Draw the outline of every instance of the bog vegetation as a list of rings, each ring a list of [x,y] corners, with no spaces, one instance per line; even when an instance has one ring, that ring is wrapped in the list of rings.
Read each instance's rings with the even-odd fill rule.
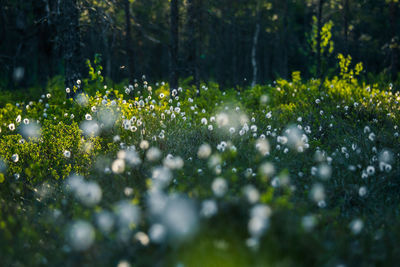
[[[201,84],[199,91],[184,80],[178,89],[170,91],[168,83],[153,83],[144,76],[130,85],[105,83],[100,66],[93,64],[89,77],[76,83],[84,89],[81,94],[77,87],[68,89],[77,91],[75,98],[66,98],[63,79],[57,77],[49,81],[46,94],[37,99],[9,102],[0,109],[0,251],[1,265],[8,266],[206,266],[334,266],[395,265],[399,259],[399,205],[400,201],[399,160],[399,108],[400,94],[391,87],[366,84],[357,79],[363,65],[351,63],[351,58],[339,55],[337,75],[330,79],[302,80],[300,72],[294,72],[289,80],[280,79],[268,85],[223,90],[215,83]]]

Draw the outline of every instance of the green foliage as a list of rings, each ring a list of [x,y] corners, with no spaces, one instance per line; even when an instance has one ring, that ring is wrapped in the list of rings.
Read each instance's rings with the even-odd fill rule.
[[[351,67],[351,58],[339,55],[338,76],[325,79],[322,84],[317,80],[302,80],[301,72],[293,72],[291,81],[280,79],[272,84],[221,91],[217,83],[202,84],[199,95],[195,87],[189,85],[190,79],[181,82],[182,89],[170,95],[168,83],[150,84],[144,80],[127,87],[116,85],[104,87],[104,81],[100,83],[93,67],[92,78],[84,87],[93,89],[100,85],[104,92],[85,93],[73,100],[66,100],[61,77],[49,81],[49,92],[37,101],[10,103],[0,109],[0,242],[0,252],[4,264],[39,265],[45,262],[54,265],[114,265],[124,259],[139,267],[155,265],[154,253],[166,265],[200,265],[217,264],[251,266],[256,265],[317,266],[340,262],[350,265],[385,264],[397,263],[397,255],[378,257],[367,252],[373,247],[380,251],[394,251],[398,249],[398,210],[400,184],[397,179],[400,148],[398,131],[400,94],[360,82],[361,64]],[[172,226],[163,221],[180,218],[183,207],[173,211],[174,216],[153,215],[154,193],[162,211],[170,209],[168,202],[178,199],[180,204],[195,203],[184,213],[196,212],[197,225],[191,234],[177,237],[172,234],[160,243],[154,241],[150,230],[155,225]],[[69,234],[71,224],[82,219],[93,227],[95,238],[92,245],[83,251],[75,251]],[[142,218],[123,227],[123,221],[118,212],[120,202],[131,203],[142,212]],[[40,125],[40,135],[32,138],[24,137],[25,118]],[[98,218],[104,212],[111,215],[114,227],[105,232]],[[214,183],[218,177],[227,184],[222,195],[216,195]],[[209,200],[218,208],[214,215],[206,216],[208,210],[203,207]],[[255,238],[251,231],[259,222],[266,229]],[[75,174],[84,175],[77,183],[82,191],[73,192]],[[294,144],[287,132],[298,131],[300,135]],[[86,124],[96,123],[98,132],[90,134]],[[202,157],[199,148],[205,144],[209,145],[207,155]],[[100,198],[92,200],[91,196],[96,196],[96,184],[101,189]],[[170,181],[160,188],[156,186],[170,175]],[[87,193],[84,188],[88,183],[94,191]],[[255,214],[261,215],[266,221],[251,218]],[[162,173],[161,181],[154,177],[158,170]],[[385,150],[392,156],[382,160]],[[354,252],[354,239],[359,243]],[[269,153],[261,153],[263,146]]]
[[[0,153],[0,157],[7,161],[7,165],[8,179],[15,179],[15,174],[21,180],[31,184],[37,184],[44,181],[63,178],[74,172],[84,174],[88,171],[94,157],[100,151],[99,140],[95,138],[86,138],[82,137],[80,129],[76,123],[69,125],[63,123],[55,124],[48,120],[44,120],[41,130],[41,138],[24,140],[20,134],[10,134],[0,139],[0,145],[2,149]],[[12,155],[18,155],[18,162],[13,162]],[[69,151],[72,155],[67,158],[64,154],[65,151]]]
[[[84,84],[84,88],[85,92],[86,92],[93,95],[97,92],[102,92],[104,91],[102,87],[103,87],[104,77],[102,76],[102,72],[103,68],[101,64],[101,55],[99,54],[95,54],[93,65],[89,59],[86,60],[86,64],[89,70],[89,78],[83,80]]]
[[[332,29],[333,25],[334,25],[332,21],[329,21],[323,25],[320,32],[321,42],[320,47],[320,51],[323,56],[325,52],[328,54],[332,54],[334,49],[334,43],[332,39]],[[313,18],[313,28],[311,38],[312,49],[316,54],[317,52],[317,42],[318,32],[317,23],[317,19],[314,15]]]

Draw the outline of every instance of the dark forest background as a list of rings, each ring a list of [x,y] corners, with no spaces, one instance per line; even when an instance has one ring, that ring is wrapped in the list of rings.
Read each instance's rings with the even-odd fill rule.
[[[398,0],[204,0],[4,0],[0,0],[0,90],[7,90],[35,86],[44,87],[49,79],[58,75],[66,77],[66,87],[79,77],[86,74],[85,60],[94,58],[95,53],[102,56],[103,76],[117,82],[128,78],[130,82],[144,74],[151,81],[166,80],[175,87],[179,78],[193,77],[192,83],[199,85],[199,81],[217,81],[221,87],[246,86],[255,83],[268,83],[279,77],[289,78],[292,71],[299,70],[304,78],[329,76],[334,72],[337,53],[350,54],[356,62],[363,61],[365,71],[364,78],[382,81],[397,81],[399,76],[399,48],[400,16]]]

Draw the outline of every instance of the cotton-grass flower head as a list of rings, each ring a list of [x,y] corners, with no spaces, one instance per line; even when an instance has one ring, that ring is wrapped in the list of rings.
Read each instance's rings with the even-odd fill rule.
[[[323,180],[327,180],[331,177],[332,171],[332,167],[327,164],[323,163],[318,166],[318,176]]]
[[[71,156],[71,152],[69,150],[65,150],[63,153],[64,157],[66,158],[70,158]]]
[[[221,177],[216,177],[212,183],[211,187],[213,192],[216,197],[223,197],[226,193],[228,189],[228,185],[226,180],[225,179]]]
[[[212,217],[213,216],[218,212],[218,208],[217,204],[215,200],[207,199],[209,200],[204,200],[201,205],[200,215],[203,217],[208,218]]]
[[[140,231],[135,234],[134,239],[138,241],[141,245],[146,246],[150,243],[150,239],[148,235],[146,233],[142,232],[141,233]]]
[[[195,233],[197,229],[198,217],[196,209],[194,202],[186,197],[178,195],[171,195],[168,199],[164,210],[162,214],[161,219],[162,224],[167,228],[168,236],[172,238],[172,240],[180,240],[188,237]]]
[[[310,194],[311,199],[317,203],[321,203],[320,202],[325,200],[325,190],[322,184],[316,183],[318,184],[314,184],[312,187]]]
[[[75,193],[73,192],[75,192],[84,184],[84,180],[82,176],[74,174],[65,179],[65,180],[64,184],[67,191]]]
[[[102,211],[95,215],[96,224],[99,229],[102,233],[107,234],[111,232],[113,228],[115,223],[115,219],[113,214],[111,212],[107,211]]]
[[[11,160],[15,163],[17,163],[19,160],[19,155],[15,153],[15,155],[14,153],[11,157]]]
[[[81,93],[77,95],[76,95],[75,99],[78,104],[83,107],[84,107],[88,106],[89,102],[89,98],[86,94],[82,93]]]
[[[306,135],[297,126],[293,125],[290,126],[285,129],[284,134],[286,138],[287,136],[287,144],[292,148],[299,152],[302,152],[307,147],[306,144],[308,143],[308,139]]]
[[[198,158],[202,159],[206,159],[207,158],[211,155],[212,151],[212,149],[210,145],[208,144],[202,144],[198,149],[197,154]]]
[[[260,238],[264,233],[267,229],[269,225],[269,218],[271,215],[272,211],[270,207],[266,205],[262,204],[256,204],[250,211],[250,219],[248,223],[248,228],[250,235],[254,238]]]
[[[262,105],[266,105],[268,103],[269,99],[268,95],[264,95],[266,94],[262,95],[261,94],[260,100],[260,104]]]
[[[208,160],[208,167],[211,169],[213,169],[222,163],[222,160],[220,155],[218,154],[214,154],[210,156]]]
[[[364,226],[364,222],[360,219],[354,219],[349,225],[349,227],[352,233],[355,235],[359,234],[362,230]]]
[[[229,123],[229,118],[228,114],[227,114],[223,112],[222,112],[216,115],[216,121],[219,127],[223,127],[228,125]]]
[[[10,131],[14,131],[15,129],[15,124],[14,123],[10,123],[8,126],[8,127]]]
[[[136,166],[140,165],[142,162],[141,158],[140,158],[138,153],[133,149],[128,149],[130,150],[125,151],[124,157],[120,159],[124,159],[128,165],[135,167]]]
[[[91,247],[94,241],[95,237],[95,232],[93,226],[88,222],[81,220],[79,220],[73,223],[72,223],[68,230],[67,234],[67,238],[68,242],[72,249],[78,251],[82,251],[86,250]]]
[[[164,166],[157,166],[159,167],[155,167],[152,171],[152,174],[153,186],[158,189],[162,189],[163,188],[169,184],[172,178],[172,173],[170,169]]]
[[[265,162],[259,166],[259,172],[262,178],[263,177],[264,179],[271,178],[275,173],[275,169],[274,165],[270,162]]]
[[[260,196],[259,192],[256,188],[256,187],[252,185],[248,185],[243,188],[243,192],[246,198],[249,203],[253,204],[259,201]]]
[[[379,161],[382,162],[386,163],[388,164],[392,162],[393,158],[393,153],[391,151],[387,150],[382,150],[379,155]]]
[[[247,168],[244,173],[244,176],[247,178],[249,178],[254,174],[252,168]]]
[[[102,197],[102,191],[100,187],[96,182],[92,181],[83,184],[83,186],[78,189],[77,194],[78,197],[81,202],[85,205],[90,207],[93,206],[97,204],[101,201]]]
[[[302,218],[301,224],[304,230],[308,231],[308,232],[313,230],[317,222],[317,220],[315,216],[313,215],[307,215]]]
[[[161,243],[165,240],[167,235],[167,231],[165,227],[162,224],[156,223],[152,225],[149,230],[149,234],[150,240],[154,243]]]
[[[102,124],[105,129],[109,129],[113,127],[118,119],[119,113],[115,108],[109,107],[102,107],[97,111],[97,115],[96,116],[98,121]]]
[[[28,123],[25,123],[25,119],[24,118],[24,123],[20,125],[19,130],[19,131],[24,138],[28,140],[32,139],[33,140],[37,140],[41,135],[41,126],[36,122],[29,122],[28,118],[27,121],[28,119]]]
[[[142,150],[146,150],[148,149],[150,144],[149,143],[147,140],[142,140],[139,145],[139,146]]]
[[[157,161],[161,158],[162,154],[162,152],[156,147],[152,147],[148,149],[146,153],[146,159],[149,161],[153,162]]]
[[[375,142],[376,135],[374,133],[370,133],[368,136],[368,139],[373,142],[374,140]]]
[[[86,114],[85,117],[85,119],[89,121],[93,119],[92,118],[91,114]]]
[[[100,187],[96,182],[92,181],[86,182],[82,176],[76,175],[72,175],[65,180],[65,187],[69,192],[73,193],[76,198],[83,204],[86,206],[91,207],[97,204],[101,201],[102,197],[102,191]]]
[[[366,186],[361,186],[358,191],[359,196],[361,197],[365,197],[367,194],[368,193],[367,188]]]
[[[98,135],[100,131],[100,127],[98,123],[94,120],[86,120],[80,124],[80,128],[83,132],[85,135],[90,136],[96,136]]]
[[[366,171],[367,175],[369,176],[373,176],[375,174],[375,170],[374,166],[367,166]]]
[[[269,155],[270,149],[270,145],[268,141],[269,140],[263,139],[258,139],[255,146],[258,152],[263,156]]]
[[[131,263],[130,265],[129,261],[125,260],[120,260],[117,265],[117,267],[131,267]]]
[[[165,158],[164,157],[163,164],[164,166],[172,170],[176,169],[180,169],[184,166],[184,162],[182,158],[178,156],[174,156],[170,154]]]
[[[117,158],[117,159],[113,161],[111,168],[114,173],[119,174],[123,173],[125,170],[125,160],[123,159]]]
[[[137,206],[126,200],[119,201],[121,202],[116,203],[114,210],[115,210],[115,214],[117,225],[121,228],[126,228],[130,229],[133,226],[138,224],[140,219],[140,210]]]

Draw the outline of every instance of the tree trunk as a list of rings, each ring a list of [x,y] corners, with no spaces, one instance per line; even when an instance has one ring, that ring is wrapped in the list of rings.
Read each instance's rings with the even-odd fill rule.
[[[172,94],[172,90],[178,88],[178,54],[179,48],[178,44],[179,40],[179,17],[178,0],[171,0],[170,9],[170,65],[170,91]]]
[[[319,0],[318,8],[317,25],[317,78],[320,78],[321,76],[321,38],[322,20],[323,2],[324,2],[323,0]]]
[[[349,0],[344,0],[344,11],[343,15],[344,23],[344,48],[345,54],[348,54],[348,31],[349,25],[348,27],[349,21]]]
[[[284,5],[283,24],[282,53],[282,67],[281,74],[283,78],[288,79],[288,47],[289,37],[288,39],[289,31],[289,0],[285,0]]]
[[[125,20],[125,35],[126,33],[125,40],[125,47],[127,55],[127,65],[129,80],[129,82],[133,82],[134,76],[134,58],[132,46],[131,33],[131,19],[130,8],[130,4],[129,0],[124,0]]]
[[[198,55],[198,51],[199,21],[199,16],[200,8],[197,0],[187,0],[187,14],[188,18],[186,31],[187,35],[187,50],[188,48],[187,62],[189,71],[189,75],[193,77],[193,83],[196,87],[200,94],[199,87],[199,78]]]
[[[75,86],[78,92],[81,90],[80,86],[77,82],[81,77],[81,64],[82,60],[81,55],[81,44],[79,22],[79,10],[77,4],[77,0],[63,0],[61,4],[61,13],[62,17],[60,26],[62,38],[62,47],[64,63],[65,77],[65,84],[66,88],[70,88],[71,93],[67,94],[68,97],[74,97],[74,91],[73,89]]]
[[[390,45],[391,53],[391,67],[390,65],[391,78],[394,82],[397,78],[398,72],[398,52],[399,40],[397,35],[396,18],[397,9],[396,2],[393,0],[390,3],[390,11],[389,9],[390,15],[391,39]]]
[[[253,37],[252,49],[251,54],[251,59],[253,71],[253,76],[252,80],[251,87],[254,87],[257,81],[257,72],[258,70],[256,57],[256,53],[258,41],[260,29],[260,23],[261,22],[257,21]]]

